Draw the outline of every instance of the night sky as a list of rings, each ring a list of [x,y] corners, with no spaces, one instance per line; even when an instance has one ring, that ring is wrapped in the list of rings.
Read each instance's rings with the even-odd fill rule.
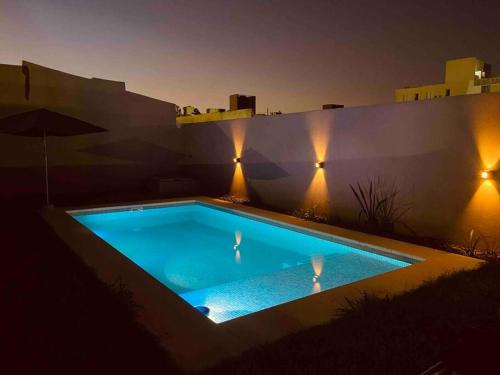
[[[0,0],[0,63],[19,64],[25,60],[78,75],[125,81],[129,90],[182,105],[194,104],[203,111],[208,107],[228,107],[228,96],[233,93],[257,95],[257,112],[276,111],[292,112],[319,109],[323,103],[339,103],[351,106],[393,101],[393,89],[405,86],[439,82],[443,80],[445,59],[475,56],[493,64],[493,73],[500,73],[500,1],[381,0],[359,1],[295,1],[291,0],[245,1],[234,0],[116,1]]]

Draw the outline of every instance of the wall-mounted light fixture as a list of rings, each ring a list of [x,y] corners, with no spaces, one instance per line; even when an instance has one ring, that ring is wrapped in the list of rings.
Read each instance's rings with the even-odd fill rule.
[[[481,179],[486,180],[491,179],[493,176],[493,171],[489,170],[482,170],[480,174]]]
[[[235,157],[234,159],[233,157],[233,162],[236,163],[240,163],[241,162],[241,158],[239,157]]]
[[[320,168],[320,169],[324,168],[324,162],[320,161],[322,162],[316,162],[315,165],[316,168]]]

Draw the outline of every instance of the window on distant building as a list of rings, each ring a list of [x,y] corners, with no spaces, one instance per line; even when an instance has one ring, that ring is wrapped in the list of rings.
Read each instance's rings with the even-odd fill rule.
[[[415,101],[419,100],[419,95],[417,92],[414,97],[414,100],[417,100]]]
[[[449,96],[450,96],[451,92],[451,90],[450,89],[446,89],[446,94],[444,95]]]

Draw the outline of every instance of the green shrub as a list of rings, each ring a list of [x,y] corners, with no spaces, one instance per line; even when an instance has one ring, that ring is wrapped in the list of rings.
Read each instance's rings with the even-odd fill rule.
[[[401,204],[398,199],[400,193],[395,184],[389,185],[384,184],[378,177],[376,180],[369,180],[368,186],[362,186],[358,181],[355,186],[349,185],[360,207],[358,216],[358,220],[368,228],[368,230],[376,232],[385,232],[390,233],[394,231],[395,224],[399,223],[408,228],[406,224],[401,219],[407,213],[411,207],[409,204]]]

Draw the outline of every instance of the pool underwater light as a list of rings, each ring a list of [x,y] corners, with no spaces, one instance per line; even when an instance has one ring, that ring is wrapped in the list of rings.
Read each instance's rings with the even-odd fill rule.
[[[205,315],[208,315],[210,311],[210,309],[206,306],[205,306],[199,305],[201,306],[196,306],[195,309],[201,313]]]

